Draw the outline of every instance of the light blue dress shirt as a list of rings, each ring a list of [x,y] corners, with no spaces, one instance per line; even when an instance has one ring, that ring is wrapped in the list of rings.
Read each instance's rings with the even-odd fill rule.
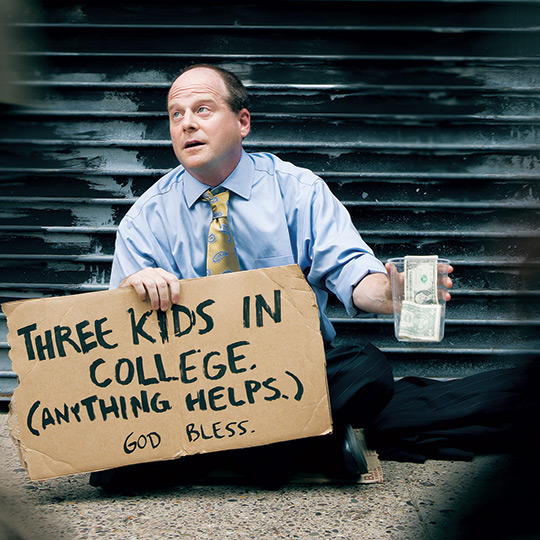
[[[368,273],[386,273],[384,267],[358,233],[346,209],[330,191],[325,182],[310,171],[283,161],[269,153],[244,153],[236,169],[221,185],[230,190],[228,221],[235,240],[240,266],[244,270],[298,263],[316,295],[320,313],[321,329],[325,342],[331,342],[335,336],[335,330],[325,314],[329,292],[335,293],[351,316],[358,312],[352,301],[352,289]],[[160,267],[182,279],[206,276],[206,243],[212,208],[199,198],[208,189],[180,166],[164,176],[139,198],[123,219],[118,230],[110,286],[115,289],[124,278],[146,267]]]

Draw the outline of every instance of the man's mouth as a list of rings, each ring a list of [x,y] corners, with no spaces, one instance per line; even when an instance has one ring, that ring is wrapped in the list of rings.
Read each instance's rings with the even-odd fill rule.
[[[203,143],[199,141],[189,141],[185,143],[184,148],[185,149],[193,148],[194,147],[203,145]]]

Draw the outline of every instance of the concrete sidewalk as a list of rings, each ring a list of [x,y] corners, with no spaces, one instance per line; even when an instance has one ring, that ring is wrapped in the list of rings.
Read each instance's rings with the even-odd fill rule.
[[[524,462],[504,456],[481,456],[469,462],[429,461],[423,465],[382,461],[384,483],[341,485],[287,484],[277,491],[265,491],[249,485],[183,485],[162,490],[112,495],[90,486],[86,474],[38,482],[29,481],[18,459],[16,449],[9,437],[6,414],[0,414],[0,451],[2,458],[0,501],[0,517],[22,532],[21,538],[43,539],[120,539],[125,540],[182,539],[304,539],[323,538],[357,540],[405,540],[482,539],[527,540],[540,538],[540,528],[533,523],[538,506],[537,484],[525,489],[531,483]],[[15,538],[3,534],[0,526],[0,540]]]

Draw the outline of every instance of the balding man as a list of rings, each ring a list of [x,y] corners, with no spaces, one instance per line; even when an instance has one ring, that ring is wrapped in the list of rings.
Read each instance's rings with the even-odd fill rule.
[[[180,165],[158,180],[131,208],[119,226],[110,287],[134,287],[140,299],[148,301],[153,309],[167,310],[172,303],[178,303],[181,279],[202,277],[219,271],[208,256],[207,238],[213,213],[208,199],[226,197],[227,217],[226,233],[234,239],[233,247],[225,254],[231,258],[231,270],[246,270],[298,263],[317,298],[323,339],[327,348],[327,366],[331,405],[335,429],[333,436],[309,443],[321,446],[320,460],[329,462],[340,474],[355,478],[365,470],[365,461],[352,427],[362,427],[385,406],[394,391],[392,371],[384,355],[374,346],[365,343],[357,347],[332,347],[335,331],[325,312],[329,293],[336,295],[351,315],[361,311],[390,314],[393,310],[390,284],[385,267],[359,235],[346,209],[332,194],[324,181],[308,170],[283,161],[270,153],[246,153],[241,143],[251,130],[246,89],[234,74],[212,65],[194,65],[184,70],[171,86],[168,97],[170,132],[174,150]]]

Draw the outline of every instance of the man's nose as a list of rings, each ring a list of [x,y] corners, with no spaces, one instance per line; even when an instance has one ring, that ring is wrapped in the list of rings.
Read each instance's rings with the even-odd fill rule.
[[[182,126],[184,131],[188,131],[192,130],[197,129],[197,121],[196,116],[193,112],[189,111],[185,111],[182,121]]]

